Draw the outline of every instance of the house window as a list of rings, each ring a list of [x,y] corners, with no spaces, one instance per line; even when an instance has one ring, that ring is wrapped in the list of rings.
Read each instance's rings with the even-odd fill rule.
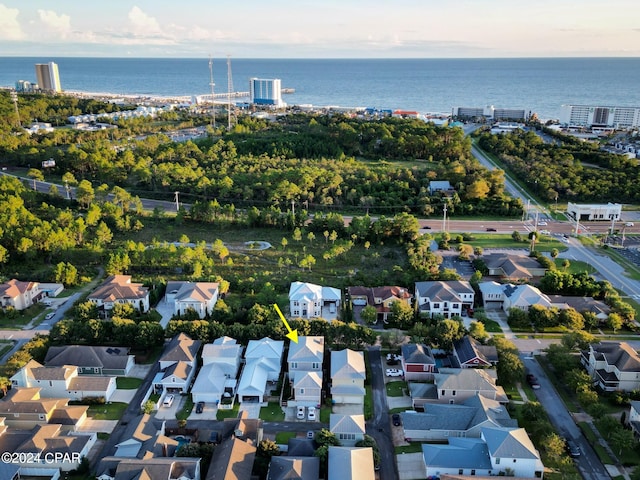
[[[356,435],[352,433],[340,433],[339,435],[339,439],[342,440],[354,440],[356,439]]]
[[[440,308],[440,304],[438,303],[434,303],[433,306],[434,309],[436,309]]]
[[[459,308],[459,304],[455,303],[453,305],[452,303],[452,308],[455,309]]]
[[[297,301],[293,301],[293,306],[299,306],[299,302]]]
[[[294,316],[298,316],[299,314],[299,310],[294,310],[293,313]]]
[[[463,475],[464,470],[463,469],[459,469],[459,473],[457,474],[462,475]]]
[[[300,394],[303,395],[304,395],[304,388],[300,388],[299,391]]]
[[[500,463],[501,458],[500,460],[500,458],[496,458],[495,461],[496,465],[499,465]]]
[[[312,368],[315,369],[321,368],[320,367],[319,363],[315,362],[312,364]]]
[[[514,457],[513,462],[514,463],[516,463],[516,459]]]
[[[441,396],[445,396],[446,392],[446,390],[442,390],[441,392]]]
[[[41,420],[45,420],[46,418],[45,414],[39,414],[39,419]]]
[[[471,475],[475,475],[475,469],[472,469],[471,471]]]
[[[52,387],[52,381],[49,381],[50,387]]]
[[[455,396],[456,395],[456,391],[454,389],[452,392],[452,396]]]
[[[297,369],[298,367],[298,363],[296,362],[292,362],[291,365],[291,369]]]

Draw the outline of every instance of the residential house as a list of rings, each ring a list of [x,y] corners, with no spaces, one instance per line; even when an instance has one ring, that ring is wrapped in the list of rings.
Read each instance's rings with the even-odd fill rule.
[[[597,344],[591,344],[588,350],[581,352],[581,362],[597,386],[604,391],[625,391],[630,392],[640,389],[640,355],[626,342],[601,342]]]
[[[43,296],[40,298],[52,297],[56,297],[63,292],[65,286],[61,283],[39,283],[39,289]]]
[[[536,277],[541,277],[545,275],[547,269],[540,264],[535,258],[524,254],[520,255],[500,253],[491,253],[481,256],[487,268],[489,276],[496,276],[503,280],[517,282],[522,282],[529,281]]]
[[[356,443],[364,439],[365,431],[366,433],[364,415],[360,414],[356,415],[330,414],[329,430],[333,433],[343,446],[355,446]]]
[[[401,362],[406,381],[422,381],[433,379],[433,374],[437,371],[435,359],[429,347],[423,344],[404,344],[401,348]]]
[[[123,435],[124,440],[115,445],[116,450],[113,456],[117,457],[138,458],[143,459],[166,456],[174,456],[179,446],[178,441],[165,435],[165,423],[162,421],[157,421],[151,416],[147,414],[139,415],[136,420],[129,422],[127,430]]]
[[[289,295],[290,307],[290,313],[292,317],[305,319],[316,318],[335,319],[341,303],[341,294],[339,289],[307,283],[299,282],[293,282],[290,287]]]
[[[493,346],[483,345],[471,336],[465,335],[463,338],[455,342],[453,346],[453,354],[459,368],[486,368],[496,366],[498,362],[497,349]]]
[[[206,480],[216,480],[220,479],[231,480],[251,480],[252,476],[252,470],[257,450],[255,445],[236,438],[228,438],[215,448],[209,468]]]
[[[504,291],[503,311],[508,312],[512,307],[524,311],[528,311],[530,306],[535,304],[542,307],[549,308],[552,306],[551,302],[548,296],[535,287],[527,284],[515,286],[516,285],[506,284]]]
[[[220,403],[224,397],[231,399],[235,396],[237,382],[236,378],[239,370],[242,351],[242,346],[229,337],[222,337],[209,344],[204,345],[202,353],[203,365],[191,389],[193,402]]]
[[[130,304],[139,311],[145,314],[149,309],[149,293],[148,288],[142,286],[142,284],[132,283],[130,275],[112,275],[107,278],[103,284],[87,297],[89,301],[97,305],[99,309],[107,311],[112,310],[115,304]]]
[[[482,438],[486,443],[492,466],[492,470],[496,472],[507,472],[507,470],[516,477],[529,478],[542,478],[544,469],[539,452],[535,448],[526,431],[522,428],[502,428],[486,427],[482,429]]]
[[[610,307],[603,302],[592,297],[573,296],[553,295],[547,295],[553,307],[555,307],[561,310],[572,308],[581,313],[589,312],[593,314],[602,322],[606,321],[611,311]]]
[[[407,411],[401,414],[404,437],[412,441],[445,441],[451,437],[481,438],[481,428],[488,426],[503,427],[517,427],[517,420],[511,418],[506,408],[497,401],[489,399],[477,394],[458,404],[424,404],[424,412]]]
[[[212,313],[219,296],[219,283],[206,282],[171,281],[167,283],[166,294],[166,302],[174,304],[174,315],[183,315],[190,310],[196,312],[201,320]]]
[[[322,392],[323,374],[322,370],[324,355],[324,337],[320,336],[300,336],[297,343],[295,341],[290,343],[287,361],[289,379],[292,385],[294,396],[294,401],[290,403],[294,406],[298,405],[307,406],[315,406],[320,404],[322,400]]]
[[[173,337],[166,349],[166,351],[159,360],[161,371],[176,363],[182,361],[187,363],[193,367],[197,366],[197,354],[200,348],[202,342],[199,340],[194,340],[184,333],[180,333]]]
[[[398,301],[406,303],[410,306],[413,297],[406,288],[396,286],[368,287],[357,286],[348,288],[348,293],[352,306],[372,306],[376,308],[377,312],[377,321],[387,322],[390,314],[393,302]]]
[[[630,410],[627,418],[627,422],[632,431],[637,439],[640,438],[640,401],[630,401]]]
[[[479,282],[478,287],[481,293],[483,305],[486,310],[502,310],[505,296],[504,289],[506,285],[493,281]]]
[[[315,455],[316,446],[313,439],[307,438],[301,438],[293,437],[288,440],[287,456],[300,457],[311,457]]]
[[[26,282],[13,279],[0,285],[0,305],[3,309],[10,308],[17,310],[23,310],[36,303],[41,298],[42,294],[39,288],[39,282]]]
[[[523,428],[489,428],[482,428],[481,438],[449,438],[448,444],[423,444],[422,448],[427,477],[445,475],[486,476],[502,476],[509,474],[521,478],[542,478],[544,467],[536,450]]]
[[[15,464],[0,462],[0,478],[8,480],[20,480],[20,475],[21,467],[19,464]]]
[[[371,447],[356,447],[330,446],[328,456],[328,473],[327,480],[374,480],[375,476],[373,457],[373,451]]]
[[[25,429],[31,429],[38,425],[53,424],[61,424],[63,431],[75,431],[83,424],[87,417],[88,405],[68,405],[69,398],[44,398],[40,397],[41,388],[12,387],[0,402],[0,418],[4,418],[2,426],[6,425],[14,428]]]
[[[272,456],[267,476],[267,480],[288,480],[292,479],[301,480],[317,480],[319,476],[320,461],[319,457],[312,456],[306,457],[295,457],[287,455],[288,456]]]
[[[113,480],[128,479],[135,480],[154,480],[159,479],[174,480],[201,480],[201,458],[181,457],[157,457],[145,459],[131,458],[106,457],[101,459],[98,465],[96,479],[99,480]]]
[[[364,384],[366,376],[366,372],[363,352],[355,351],[348,349],[337,351],[331,351],[331,390],[332,402],[336,404],[351,404],[364,405],[365,388]]]
[[[492,369],[448,369],[442,368],[434,376],[434,385],[437,390],[438,396],[437,403],[460,403],[477,394],[479,394],[489,399],[495,400],[501,403],[508,403],[508,398],[502,386],[496,384],[497,376],[496,371]]]
[[[68,346],[49,347],[45,359],[45,365],[48,367],[62,367],[66,365],[72,365],[77,366],[79,375],[124,376],[128,376],[135,363],[135,356],[129,354],[129,347],[110,347],[75,345],[66,345]]]
[[[201,341],[192,339],[184,333],[180,333],[171,340],[165,352],[159,361],[161,371],[155,376],[153,382],[156,392],[177,393],[187,393],[194,377],[197,366],[197,354],[201,345]]]
[[[12,452],[16,454],[39,454],[43,460],[39,462],[33,462],[21,466],[22,475],[36,476],[51,475],[52,470],[59,475],[59,471],[68,472],[79,467],[81,463],[82,457],[86,457],[97,440],[97,433],[64,432],[61,425],[49,424],[51,425],[37,425],[29,430],[8,429],[0,435],[0,452]]]
[[[260,340],[250,340],[245,351],[245,365],[240,378],[237,391],[237,397],[240,402],[254,402],[263,403],[268,381],[275,384],[280,377],[282,361],[282,354],[284,346],[284,341],[275,341],[266,337]]]
[[[12,387],[41,387],[41,396],[45,398],[67,398],[71,400],[81,400],[85,398],[102,398],[109,402],[116,389],[115,377],[100,377],[78,376],[78,366],[67,365],[60,367],[45,367],[33,359],[11,377]]]
[[[432,318],[437,315],[449,318],[456,316],[462,316],[462,312],[473,307],[475,293],[469,282],[465,281],[427,281],[427,282],[415,282],[416,299],[420,315]]]

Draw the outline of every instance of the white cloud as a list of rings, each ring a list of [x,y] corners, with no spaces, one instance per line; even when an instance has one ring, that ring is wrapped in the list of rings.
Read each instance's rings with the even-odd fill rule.
[[[43,10],[39,9],[38,14],[41,22],[50,30],[58,34],[62,38],[66,38],[71,32],[70,16],[65,14],[58,15],[57,13],[51,10]]]
[[[157,34],[161,32],[160,26],[156,18],[148,15],[135,5],[130,11],[128,15],[129,20],[132,25],[135,34],[142,36],[152,34]]]
[[[14,8],[9,8],[2,4],[0,4],[0,38],[7,40],[21,40],[25,36],[18,20],[19,10]]]

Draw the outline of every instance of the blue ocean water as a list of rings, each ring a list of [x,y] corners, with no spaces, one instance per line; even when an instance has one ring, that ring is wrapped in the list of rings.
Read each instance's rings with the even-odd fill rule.
[[[283,87],[295,88],[295,93],[283,97],[288,104],[339,105],[414,110],[421,112],[450,112],[454,106],[479,107],[490,105],[502,108],[524,108],[535,112],[542,118],[558,118],[562,104],[608,105],[640,107],[640,58],[534,58],[512,59],[235,59],[231,58],[234,91],[247,91],[250,77],[281,78]],[[209,59],[99,58],[70,58],[2,57],[0,61],[0,86],[13,86],[18,79],[35,81],[34,63],[54,61],[58,64],[63,90],[168,96],[188,96],[210,93]],[[215,93],[227,92],[227,58],[213,60]]]

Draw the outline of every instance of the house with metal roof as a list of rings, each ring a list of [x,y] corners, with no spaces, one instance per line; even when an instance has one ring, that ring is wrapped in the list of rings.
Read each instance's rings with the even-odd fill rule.
[[[482,429],[482,439],[486,443],[493,471],[498,472],[506,472],[507,468],[515,477],[532,478],[542,478],[544,470],[544,466],[539,453],[534,446],[527,433],[523,428],[494,428],[486,427]]]
[[[240,402],[252,402],[263,403],[267,387],[268,382],[274,383],[278,381],[281,373],[282,355],[284,345],[284,341],[275,341],[266,337],[260,340],[250,340],[245,352],[245,365],[240,378],[237,390],[237,397]]]
[[[626,342],[601,342],[596,344],[591,344],[588,350],[581,352],[581,363],[598,387],[605,391],[634,391],[640,389],[640,355]]]
[[[517,427],[517,421],[509,416],[507,409],[497,401],[485,398],[481,395],[474,395],[460,404],[424,404],[424,412],[409,411],[401,413],[404,437],[412,441],[445,441],[449,438],[456,437],[481,438],[481,428],[488,426],[503,427]]]
[[[479,341],[468,335],[466,335],[459,340],[454,342],[453,347],[453,355],[457,362],[457,366],[461,368],[487,368],[497,365],[498,361],[497,351],[495,346],[487,345],[482,345]]]
[[[322,372],[324,356],[324,336],[299,336],[297,342],[290,342],[287,360],[289,375],[293,380],[298,372],[310,372],[308,371]]]
[[[167,284],[165,299],[168,303],[174,303],[174,315],[183,315],[190,311],[196,312],[201,320],[212,313],[219,296],[219,283],[209,282],[169,281]]]
[[[331,351],[331,365],[330,369],[332,402],[336,404],[353,404],[362,405],[364,404],[366,371],[363,352],[355,351],[348,349],[337,351]]]
[[[482,439],[476,438],[454,438],[449,439],[447,444],[423,444],[422,449],[423,457],[426,469],[426,477],[438,477],[443,474],[451,473],[467,475],[482,476],[489,476],[494,471],[490,460],[486,443]]]
[[[341,301],[341,293],[339,289],[309,283],[296,281],[291,283],[289,292],[290,312],[291,318],[302,318],[306,319],[315,318],[323,318],[327,320],[336,320]]]
[[[435,316],[441,316],[445,318],[449,318],[462,315],[463,310],[473,308],[475,292],[468,281],[425,281],[425,282],[415,282],[415,294],[418,305],[418,310],[421,316],[425,316],[431,318]]]
[[[401,348],[401,362],[406,381],[424,381],[433,379],[433,375],[437,370],[435,359],[432,353],[431,348],[423,344],[404,344]]]
[[[346,447],[330,446],[328,456],[328,473],[327,480],[374,480],[375,476],[373,457],[373,451],[371,447]]]
[[[356,415],[330,414],[329,430],[334,433],[343,446],[355,446],[356,443],[364,439],[365,431],[365,422],[364,415]]]

